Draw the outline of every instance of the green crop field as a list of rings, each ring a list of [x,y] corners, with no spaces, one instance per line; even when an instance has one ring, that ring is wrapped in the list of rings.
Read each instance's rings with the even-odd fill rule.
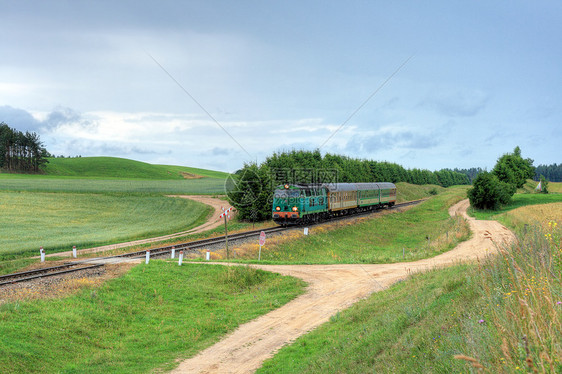
[[[43,246],[48,253],[68,250],[74,245],[81,248],[157,236],[185,230],[203,222],[210,211],[209,207],[188,200],[163,196],[169,194],[224,194],[224,181],[227,173],[176,166],[153,165],[126,159],[106,157],[85,157],[81,158],[51,158],[44,175],[33,175],[0,173],[0,259],[23,257],[31,254],[36,255],[39,247]]]
[[[130,179],[126,180],[110,179],[106,180],[102,179],[87,179],[63,177],[45,177],[41,176],[11,177],[0,174],[0,191],[62,192],[89,193],[111,193],[115,192],[124,193],[147,193],[170,194],[224,194],[224,180],[216,178],[207,178],[183,180],[140,180]]]
[[[47,175],[89,177],[106,179],[106,178],[129,179],[155,179],[159,180],[184,179],[187,177],[206,177],[223,179],[227,177],[228,173],[180,166],[157,165],[126,159],[110,157],[83,157],[78,158],[48,158],[49,162],[46,167],[45,174]]]
[[[158,195],[66,193],[22,192],[0,191],[0,258],[18,257],[32,254],[37,255],[39,246],[43,246],[47,252],[54,252],[70,250],[74,244],[79,248],[149,237],[184,230],[203,222],[210,211],[210,207],[187,199],[166,197]]]
[[[177,166],[155,165],[124,159],[108,157],[86,157],[82,158],[51,158],[44,174],[35,175],[21,174],[0,173],[0,191],[67,192],[102,192],[181,194],[224,194],[225,180],[228,174],[222,172]]]

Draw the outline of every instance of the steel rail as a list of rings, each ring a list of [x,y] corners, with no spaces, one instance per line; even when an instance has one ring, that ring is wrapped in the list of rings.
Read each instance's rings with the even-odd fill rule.
[[[69,264],[53,267],[39,269],[23,272],[9,274],[0,276],[0,286],[22,282],[44,277],[48,277],[58,275],[70,273],[78,271],[91,269],[99,267],[104,266],[104,264],[98,264],[86,266],[76,267],[74,266],[81,265],[81,263],[72,263],[74,264]],[[69,268],[74,267],[76,268]]]

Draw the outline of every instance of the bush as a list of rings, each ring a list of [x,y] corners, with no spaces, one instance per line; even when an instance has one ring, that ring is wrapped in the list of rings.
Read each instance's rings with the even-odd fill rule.
[[[516,190],[514,186],[505,182],[500,182],[496,176],[488,172],[482,172],[474,179],[473,186],[467,193],[472,207],[479,209],[483,209],[496,210],[510,202],[512,197]]]
[[[548,194],[548,181],[542,174],[540,177],[541,193]]]

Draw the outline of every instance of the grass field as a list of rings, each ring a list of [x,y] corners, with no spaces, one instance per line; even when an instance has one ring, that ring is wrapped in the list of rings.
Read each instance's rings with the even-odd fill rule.
[[[210,212],[210,207],[187,199],[173,198],[158,195],[134,194],[42,193],[0,191],[0,259],[30,255],[37,255],[39,246],[43,246],[47,253],[69,250],[75,245],[80,248],[149,237],[184,230],[202,223]]]
[[[550,217],[539,225],[533,225],[534,217],[525,222],[530,226],[519,235],[517,243],[497,256],[492,256],[480,261],[478,265],[465,265],[414,275],[386,290],[378,293],[331,318],[329,322],[282,349],[260,369],[257,373],[396,373],[444,373],[479,372],[502,373],[533,372],[562,373],[562,284],[560,280],[562,272],[562,209],[548,209],[549,205],[540,206],[546,208]],[[526,206],[504,213],[523,219],[526,212],[536,207]]]
[[[100,179],[84,179],[64,177],[27,176],[23,177],[19,176],[7,177],[3,173],[4,177],[0,179],[0,191],[58,192],[87,193],[149,193],[172,194],[224,194],[224,180],[216,178],[208,178],[177,180],[137,180],[133,179],[125,180],[110,179],[106,180]]]
[[[459,218],[449,217],[448,207],[466,197],[466,187],[451,187],[421,204],[405,212],[389,214],[380,213],[372,219],[360,219],[358,223],[347,222],[330,224],[331,228],[314,227],[310,228],[311,235],[305,237],[300,230],[291,234],[295,239],[282,241],[277,244],[275,239],[268,240],[262,250],[262,263],[299,263],[303,264],[318,263],[385,263],[416,260],[433,256],[452,248],[459,242],[465,240],[470,236],[466,222]],[[240,248],[238,258],[243,260],[257,259],[258,244],[249,244]]]
[[[416,200],[424,198],[430,197],[439,193],[446,191],[446,189],[440,186],[434,185],[416,185],[403,182],[396,183],[397,191],[397,202],[399,203]]]
[[[180,166],[161,165],[157,165],[126,159],[111,157],[81,157],[79,158],[50,158],[45,170],[45,175],[70,176],[86,178],[98,178],[105,179],[109,178],[124,179],[144,179],[161,180],[180,179],[199,177],[205,177],[223,179],[227,177],[228,173]]]
[[[136,266],[124,276],[110,281],[100,287],[88,285],[89,279],[68,281],[82,283],[82,290],[71,296],[47,300],[20,301],[0,304],[0,373],[124,373],[159,372],[173,368],[177,363],[176,359],[189,357],[218,340],[241,324],[280,306],[292,299],[303,291],[304,283],[295,279],[244,267],[229,268],[221,266],[184,265],[179,267],[176,262],[153,261],[149,264]]]
[[[518,193],[536,193],[535,187],[536,188],[538,184],[538,182],[528,179],[522,189],[518,189]],[[548,185],[548,189],[550,193],[562,193],[562,182],[549,182]]]
[[[511,203],[496,211],[490,210],[480,210],[469,208],[468,214],[479,219],[485,220],[490,219],[498,220],[504,224],[503,217],[506,217],[505,213],[524,206],[546,204],[562,202],[562,194],[534,194],[518,193],[513,196]]]
[[[99,193],[114,192],[180,194],[224,194],[224,186],[227,173],[202,169],[177,166],[154,165],[126,159],[107,157],[86,157],[82,158],[51,158],[44,174],[33,175],[21,174],[0,173],[0,191],[65,192],[72,192],[83,193],[94,192]]]

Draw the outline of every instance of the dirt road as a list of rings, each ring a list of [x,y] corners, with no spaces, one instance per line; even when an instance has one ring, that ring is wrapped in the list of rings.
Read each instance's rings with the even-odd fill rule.
[[[512,242],[514,235],[497,221],[477,221],[466,215],[469,200],[463,200],[448,210],[451,215],[462,214],[469,222],[473,237],[450,251],[433,258],[414,262],[377,265],[274,265],[255,266],[265,270],[301,278],[309,284],[306,293],[280,308],[241,326],[221,341],[180,364],[174,373],[251,373],[261,366],[262,362],[273,355],[278,349],[327,321],[333,315],[372,293],[385,289],[414,272],[451,265],[460,261],[471,261],[496,251],[495,246]]]

